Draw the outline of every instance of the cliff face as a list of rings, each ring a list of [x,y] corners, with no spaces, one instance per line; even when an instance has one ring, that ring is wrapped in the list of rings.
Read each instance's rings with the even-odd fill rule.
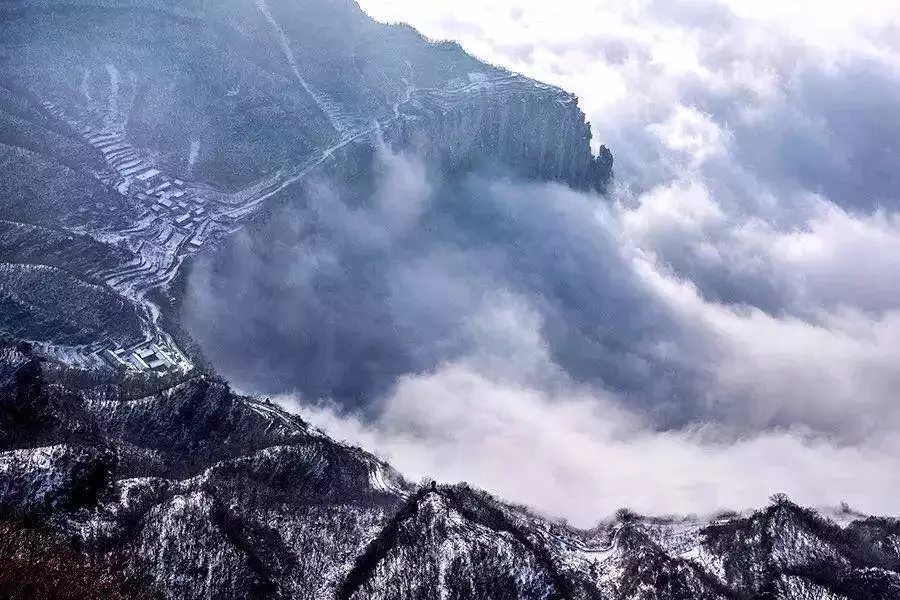
[[[517,76],[506,76],[491,80],[471,73],[466,81],[454,81],[443,90],[418,94],[400,108],[408,118],[400,121],[392,138],[405,146],[424,148],[426,155],[445,170],[498,169],[527,179],[560,181],[578,188],[604,189],[611,175],[612,156],[604,145],[598,157],[591,156],[591,130],[574,97],[564,91]]]
[[[892,600],[900,597],[900,522],[836,511],[832,519],[779,498],[770,506],[747,515],[726,515],[713,519],[652,519],[626,513],[587,532],[514,507],[468,485],[409,484],[388,465],[362,450],[341,444],[270,404],[234,394],[222,381],[202,375],[174,380],[131,376],[115,381],[33,358],[27,347],[0,346],[0,534],[0,563],[5,567],[32,555],[35,564],[83,564],[80,582],[93,580],[122,597],[187,599],[216,598],[417,599],[421,598],[498,599],[650,599]],[[4,572],[0,580],[9,589],[35,578],[34,568]],[[46,570],[40,579],[48,589],[61,589],[70,570]]]

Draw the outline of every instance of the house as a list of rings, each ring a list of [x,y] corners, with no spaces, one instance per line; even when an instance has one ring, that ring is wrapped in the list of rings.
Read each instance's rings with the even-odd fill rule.
[[[123,358],[124,350],[118,350],[114,351],[106,348],[103,353],[104,359],[114,367],[126,369],[132,368],[132,365]]]
[[[145,182],[155,177],[161,173],[158,169],[151,168],[139,174],[135,177],[140,181]]]
[[[164,181],[164,182],[158,185],[151,189],[146,193],[151,194],[156,194],[161,191],[166,189],[172,184],[168,181]]]

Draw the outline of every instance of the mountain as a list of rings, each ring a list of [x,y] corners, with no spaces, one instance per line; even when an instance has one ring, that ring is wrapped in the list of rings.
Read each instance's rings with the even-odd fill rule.
[[[303,181],[322,173],[349,183],[365,174],[378,148],[414,153],[438,173],[489,172],[604,192],[611,176],[612,156],[604,146],[592,156],[590,130],[575,96],[476,60],[454,43],[429,41],[407,26],[375,23],[350,0],[8,0],[0,6],[0,598],[63,598],[608,599],[900,599],[900,522],[841,510],[829,514],[798,506],[781,496],[757,512],[702,518],[650,518],[625,511],[585,532],[461,483],[409,482],[381,459],[335,440],[267,401],[237,394],[208,365],[179,320],[182,264],[250,224],[273,219],[272,206],[296,201],[293,191]]]
[[[612,158],[607,148],[592,157],[590,129],[572,94],[475,60],[454,43],[428,41],[409,27],[385,25],[371,20],[354,2],[341,0],[217,0],[108,2],[104,0],[11,0],[0,7],[0,258],[15,266],[0,268],[0,330],[41,347],[45,354],[82,367],[187,372],[199,357],[177,323],[178,285],[172,285],[182,263],[254,219],[266,219],[267,207],[291,200],[295,184],[325,171],[350,178],[364,167],[366,153],[381,145],[416,153],[440,172],[494,169],[519,177],[561,181],[576,187],[602,189],[610,177]],[[35,300],[31,285],[36,277],[52,286],[44,299]]]
[[[47,590],[62,589],[75,569],[82,581],[101,580],[108,597],[187,598],[434,598],[797,599],[900,599],[900,521],[838,511],[828,517],[779,497],[770,506],[746,515],[724,514],[714,518],[653,519],[621,510],[616,519],[585,532],[505,502],[465,484],[410,483],[372,454],[337,442],[269,402],[234,394],[223,381],[205,374],[176,379],[129,373],[112,378],[35,357],[26,345],[0,349],[0,526],[5,532],[0,543],[0,589],[12,590],[37,573]]]

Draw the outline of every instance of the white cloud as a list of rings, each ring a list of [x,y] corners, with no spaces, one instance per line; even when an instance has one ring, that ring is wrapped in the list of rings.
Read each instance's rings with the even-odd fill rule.
[[[780,489],[811,505],[844,500],[873,511],[897,513],[900,417],[894,395],[900,387],[900,225],[898,220],[900,135],[900,7],[880,0],[819,2],[676,0],[447,1],[361,0],[362,7],[381,20],[409,22],[431,37],[457,39],[473,54],[577,93],[597,138],[614,150],[618,178],[611,208],[576,234],[619,244],[610,262],[587,265],[629,272],[597,280],[608,284],[633,278],[624,300],[636,313],[615,312],[615,327],[651,326],[656,314],[665,333],[641,351],[666,360],[689,384],[671,400],[685,404],[690,423],[662,433],[655,418],[659,405],[634,405],[633,398],[575,384],[560,371],[533,302],[498,285],[484,301],[461,303],[478,308],[466,331],[477,342],[466,355],[447,360],[424,374],[402,377],[373,422],[364,423],[320,407],[314,419],[340,435],[383,452],[407,473],[468,481],[586,523],[624,504],[652,512],[685,512],[754,505]],[[457,255],[454,270],[441,270],[448,283],[434,290],[458,290],[468,259]],[[434,265],[426,260],[406,268],[404,281],[419,281]],[[428,187],[411,171],[403,189]]]
[[[668,433],[650,431],[639,415],[627,411],[613,395],[588,391],[569,384],[552,391],[521,382],[533,376],[536,369],[553,369],[536,331],[537,319],[518,300],[507,298],[505,306],[474,318],[503,324],[518,348],[499,369],[497,354],[487,364],[479,357],[448,364],[428,374],[402,377],[374,423],[338,415],[329,406],[303,407],[304,416],[334,435],[382,453],[411,478],[435,477],[445,481],[464,481],[495,491],[505,497],[572,520],[576,524],[587,527],[624,505],[649,513],[706,513],[722,508],[743,508],[764,503],[770,494],[782,490],[798,501],[821,506],[846,501],[864,510],[886,513],[897,512],[896,491],[900,485],[900,475],[893,467],[900,440],[895,435],[864,446],[838,445],[793,431],[762,432],[721,440],[715,427],[703,426]],[[295,399],[284,396],[278,400],[294,409]]]
[[[494,181],[432,182],[418,161],[381,150],[372,163],[374,195],[364,198],[347,182],[320,181],[309,185],[303,206],[270,221],[260,240],[244,231],[227,251],[199,262],[189,282],[185,319],[217,364],[240,384],[266,383],[268,392],[299,387],[312,396],[332,394],[343,405],[303,409],[311,419],[337,435],[381,452],[409,475],[468,481],[586,525],[623,505],[652,513],[699,512],[756,505],[778,490],[809,504],[848,502],[864,510],[898,513],[900,429],[900,277],[899,175],[900,95],[900,9],[879,3],[673,0],[450,1],[364,0],[363,6],[382,18],[410,21],[432,37],[458,38],[474,54],[576,92],[596,134],[615,154],[618,179],[609,201],[552,185]],[[364,417],[349,414],[371,398]]]
[[[857,311],[823,312],[820,322],[814,323],[790,316],[773,316],[752,307],[727,305],[703,301],[692,284],[674,281],[655,271],[651,265],[641,265],[636,268],[666,301],[684,329],[694,334],[695,342],[679,346],[681,360],[690,365],[705,365],[704,384],[695,392],[705,401],[706,413],[716,421],[745,432],[763,431],[778,427],[804,427],[819,435],[848,443],[863,443],[900,433],[900,409],[894,400],[895,390],[900,389],[900,371],[895,366],[900,355],[900,312],[890,312],[879,318],[871,318]]]

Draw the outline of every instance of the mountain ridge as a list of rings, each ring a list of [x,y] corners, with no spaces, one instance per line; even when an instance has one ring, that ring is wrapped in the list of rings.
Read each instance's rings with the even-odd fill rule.
[[[466,484],[409,483],[390,466],[365,451],[336,442],[301,419],[263,401],[232,393],[222,380],[205,374],[190,376],[179,382],[151,381],[135,374],[117,382],[29,355],[26,348],[6,345],[0,351],[0,431],[25,431],[15,438],[0,438],[0,514],[64,533],[100,564],[118,564],[125,576],[143,577],[144,586],[164,598],[252,597],[410,598],[449,597],[490,598],[876,598],[896,598],[900,592],[900,521],[851,515],[844,527],[781,496],[761,511],[709,519],[659,520],[623,512],[584,531],[501,501]]]

